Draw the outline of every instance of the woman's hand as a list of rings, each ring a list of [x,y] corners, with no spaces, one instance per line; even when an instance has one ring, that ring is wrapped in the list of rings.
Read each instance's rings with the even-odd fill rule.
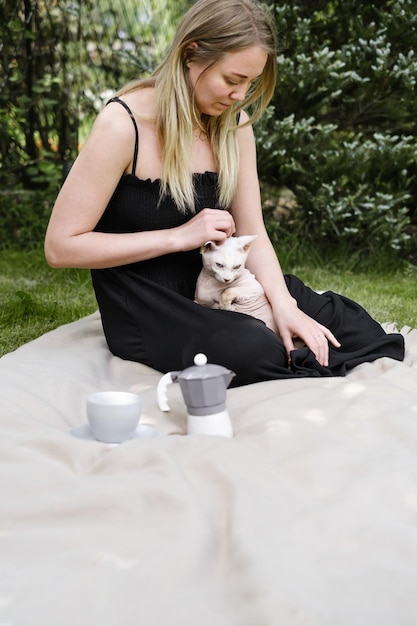
[[[235,231],[235,224],[232,216],[227,210],[213,209],[205,208],[186,223],[174,229],[178,248],[182,251],[186,251],[198,248],[208,241],[222,242],[228,237],[232,236]]]
[[[301,311],[293,300],[293,306],[282,308],[276,316],[279,333],[288,354],[294,349],[293,338],[298,337],[303,340],[306,345],[315,355],[317,360],[323,367],[327,367],[329,362],[329,342],[337,348],[342,346],[330,330]]]

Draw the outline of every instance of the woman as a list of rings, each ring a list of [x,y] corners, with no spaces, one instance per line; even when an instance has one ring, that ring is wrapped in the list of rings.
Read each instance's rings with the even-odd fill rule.
[[[351,366],[383,356],[403,358],[403,343],[401,335],[388,335],[360,306],[334,294],[317,295],[294,277],[284,277],[263,223],[252,125],[266,108],[275,88],[276,39],[269,16],[252,0],[198,0],[184,16],[167,57],[149,79],[130,84],[111,100],[98,116],[90,136],[66,180],[54,206],[45,241],[46,258],[52,267],[90,267],[109,350],[122,358],[138,361],[164,372],[190,365],[196,352],[205,352],[210,360],[236,371],[235,385],[290,376],[343,375]],[[251,251],[247,266],[262,284],[272,306],[280,337],[251,317],[232,312],[206,309],[193,302],[195,283],[202,265],[198,248],[208,240],[222,241],[231,235],[256,234],[257,239]],[[307,347],[294,350],[293,337],[300,337]]]

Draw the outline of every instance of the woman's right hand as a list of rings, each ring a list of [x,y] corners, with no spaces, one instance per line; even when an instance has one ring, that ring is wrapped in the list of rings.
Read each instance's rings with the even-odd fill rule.
[[[208,241],[222,242],[228,237],[232,236],[236,230],[234,221],[232,215],[226,210],[205,208],[184,224],[174,229],[178,248],[182,251],[186,251],[198,248]]]

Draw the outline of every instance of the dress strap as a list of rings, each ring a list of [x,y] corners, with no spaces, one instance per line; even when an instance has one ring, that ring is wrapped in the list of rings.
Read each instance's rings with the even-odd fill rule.
[[[122,105],[131,117],[135,130],[135,142],[133,159],[132,168],[132,174],[135,175],[138,155],[139,137],[138,127],[135,119],[133,114],[131,110],[126,103],[117,97],[113,97],[105,104],[108,104],[112,102],[116,102]]]

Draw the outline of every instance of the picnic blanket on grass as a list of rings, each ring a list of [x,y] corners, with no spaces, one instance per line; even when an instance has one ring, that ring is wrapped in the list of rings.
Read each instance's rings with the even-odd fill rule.
[[[178,385],[169,386],[170,413],[161,413],[156,402],[156,386],[161,374],[143,365],[122,360],[109,354],[97,313],[46,334],[0,359],[0,624],[6,626],[137,626],[393,626],[414,626],[417,622],[417,329],[402,328],[407,348],[404,363],[384,358],[355,368],[344,378],[278,380],[227,390],[227,405],[236,435],[231,439],[207,436],[186,436],[186,410]],[[72,436],[73,429],[86,423],[85,397],[89,392],[112,389],[139,392],[143,403],[141,422],[157,427],[160,437],[136,439],[114,446]],[[396,332],[394,324],[385,324],[386,331]]]

